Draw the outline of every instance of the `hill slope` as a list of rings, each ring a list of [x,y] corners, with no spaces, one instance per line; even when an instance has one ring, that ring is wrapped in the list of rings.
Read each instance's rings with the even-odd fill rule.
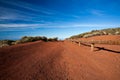
[[[80,40],[86,41],[90,41],[94,40],[99,41],[120,41],[120,35],[104,35],[102,36],[94,36],[87,38],[80,38]]]
[[[106,29],[98,30],[93,30],[90,32],[88,32],[76,35],[70,37],[70,39],[81,38],[85,38],[95,36],[108,35],[120,35],[120,28],[110,28]]]

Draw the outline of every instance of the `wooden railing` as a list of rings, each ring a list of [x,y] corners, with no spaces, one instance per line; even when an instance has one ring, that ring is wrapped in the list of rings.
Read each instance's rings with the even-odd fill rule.
[[[85,41],[87,40],[74,39],[70,39],[68,40],[74,43],[77,43],[79,46],[84,45],[90,46],[91,47],[91,51],[94,51],[95,45],[96,44],[103,44],[116,45],[120,45],[120,40],[118,41],[108,40],[104,41],[106,40],[91,40]]]
[[[92,44],[90,43],[99,44],[105,44],[116,45],[120,45],[120,40],[115,41],[111,40],[87,40],[89,41],[85,40],[75,39],[71,39],[68,41],[79,43],[85,43]]]

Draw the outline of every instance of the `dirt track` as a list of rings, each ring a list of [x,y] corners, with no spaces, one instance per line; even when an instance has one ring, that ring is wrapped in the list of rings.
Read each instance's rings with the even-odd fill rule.
[[[79,46],[73,43],[69,42],[43,42],[39,41],[37,42],[29,43],[17,45],[9,47],[5,47],[0,49],[0,80],[120,80],[120,46],[112,45],[96,45],[98,46],[106,48],[106,50],[97,50],[93,52],[90,51],[90,47],[86,46]]]

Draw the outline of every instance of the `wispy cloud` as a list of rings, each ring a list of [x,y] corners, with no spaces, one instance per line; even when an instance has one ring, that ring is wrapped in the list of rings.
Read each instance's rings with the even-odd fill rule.
[[[44,23],[46,20],[49,21],[49,19],[57,19],[57,18],[52,16],[56,15],[57,14],[55,13],[60,14],[52,10],[44,8],[40,6],[38,6],[24,2],[18,1],[13,1],[1,0],[0,2],[1,2],[8,5],[15,6],[15,7],[4,6],[0,6],[0,12],[1,10],[0,15],[0,21],[4,21],[6,23],[8,21],[12,23],[12,21],[13,19],[15,23],[17,20],[21,20],[23,23],[23,20],[25,24],[27,20],[27,22],[36,23]]]
[[[19,27],[40,27],[46,24],[0,24],[0,27],[7,28],[9,28],[12,27],[10,28],[14,27],[12,28]]]
[[[55,29],[53,28],[58,29],[70,29],[81,28],[79,29],[86,28],[97,28],[95,27],[99,28],[103,28],[107,27],[105,28],[115,27],[119,27],[120,25],[114,24],[86,24],[74,23],[70,24],[72,23],[63,23],[65,24],[57,23],[47,22],[43,24],[39,23],[40,24],[11,24],[13,23],[9,24],[0,24],[0,32],[5,31],[22,31],[30,29],[35,30],[42,29],[42,28],[46,29],[50,28],[48,29]]]
[[[54,10],[50,10],[46,8],[43,8],[43,7],[32,4],[22,1],[12,1],[2,0],[0,1],[6,4],[18,7],[22,8],[33,11],[38,12],[39,12],[43,13],[47,15],[56,14],[52,11]]]
[[[92,27],[96,26],[94,27],[108,26],[106,25],[92,24],[76,24],[78,23],[68,24],[72,22],[64,23],[64,19],[67,18],[67,19],[71,19],[71,17],[75,19],[76,17],[76,19],[80,19],[82,17],[79,15],[73,15],[72,13],[72,15],[59,12],[45,8],[43,8],[43,7],[28,3],[20,1],[15,1],[1,0],[2,3],[7,4],[14,6],[16,7],[10,7],[10,8],[7,6],[0,6],[0,12],[1,10],[0,17],[0,21],[5,20],[5,21],[7,20],[11,20],[11,23],[10,24],[6,23],[8,24],[2,24],[1,22],[0,27],[5,28],[5,27],[8,28],[17,27],[15,28],[23,27],[40,28],[42,27],[47,28],[51,28],[55,27],[60,28],[66,28],[70,27],[74,28],[79,27]],[[91,9],[91,10],[86,11],[80,14],[84,14],[86,13],[98,16],[102,16],[104,15],[104,11],[95,9]],[[14,23],[18,20],[24,21],[19,23],[21,24]],[[113,25],[108,25],[109,26],[115,26]],[[15,20],[13,23],[12,20]],[[26,23],[29,22],[29,24]],[[60,22],[61,21],[63,22]]]
[[[39,5],[40,6],[36,5],[22,1],[16,1],[10,0],[12,1],[6,0],[0,0],[0,2],[5,3],[3,4],[9,5],[9,6],[0,6],[0,12],[1,10],[0,17],[0,21],[11,20],[20,20],[32,22],[37,22],[35,23],[42,22],[42,24],[44,20],[44,22],[47,21],[45,22],[50,21],[48,22],[53,21],[61,21],[67,18],[70,18],[75,17],[68,14],[63,13],[58,11],[45,8]],[[13,7],[8,7],[11,6]]]
[[[116,24],[84,24],[80,23],[82,24],[78,23],[71,23],[73,24],[70,23],[68,24],[59,25],[58,28],[90,28],[97,27],[102,28],[107,27],[105,28],[109,27],[107,28],[112,27],[116,27],[120,26],[120,25]]]
[[[28,20],[26,19],[30,20],[30,18],[34,18],[34,15],[36,14],[30,14],[26,12],[21,11],[16,9],[7,8],[3,7],[0,7],[1,12],[0,15],[0,20],[21,20],[19,19],[24,20]]]
[[[89,11],[91,12],[90,13],[97,16],[101,16],[105,15],[104,12],[105,11],[94,9]]]
[[[42,23],[51,22],[48,20],[52,18],[52,16],[47,15],[43,15],[39,14],[39,15],[35,13],[23,11],[15,9],[10,8],[0,7],[0,12],[1,10],[0,17],[0,23],[7,23],[7,22],[9,23],[13,23],[17,21],[20,21],[18,22],[22,24],[25,23],[36,23],[37,24],[38,23]]]
[[[113,27],[118,26],[116,24],[112,25],[114,24],[74,24],[73,27]]]
[[[46,22],[42,21],[45,23],[28,23],[30,24],[26,23],[10,23],[4,24],[0,24],[0,28],[35,28],[33,29],[38,28],[52,28],[56,27],[59,23],[50,22]],[[58,27],[59,27],[59,26],[58,25]]]

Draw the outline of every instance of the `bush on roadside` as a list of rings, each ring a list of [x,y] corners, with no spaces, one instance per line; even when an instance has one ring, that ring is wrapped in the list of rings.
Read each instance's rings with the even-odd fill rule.
[[[12,40],[0,40],[0,47],[13,45],[18,44],[24,43],[37,41],[40,40],[47,42],[48,41],[57,41],[59,39],[57,37],[53,38],[48,38],[44,36],[40,37],[42,36],[30,37],[32,36],[24,36],[19,40],[14,41]]]
[[[16,41],[16,44],[29,42],[32,42],[40,40],[47,42],[48,41],[57,41],[59,39],[57,37],[53,38],[48,38],[44,36],[40,37],[42,36],[30,37],[32,36],[25,36],[23,37],[19,40]]]
[[[10,40],[0,40],[0,47],[8,46],[13,45],[12,43],[16,41]]]
[[[48,38],[48,41],[58,41],[58,38],[56,37],[54,38]]]

